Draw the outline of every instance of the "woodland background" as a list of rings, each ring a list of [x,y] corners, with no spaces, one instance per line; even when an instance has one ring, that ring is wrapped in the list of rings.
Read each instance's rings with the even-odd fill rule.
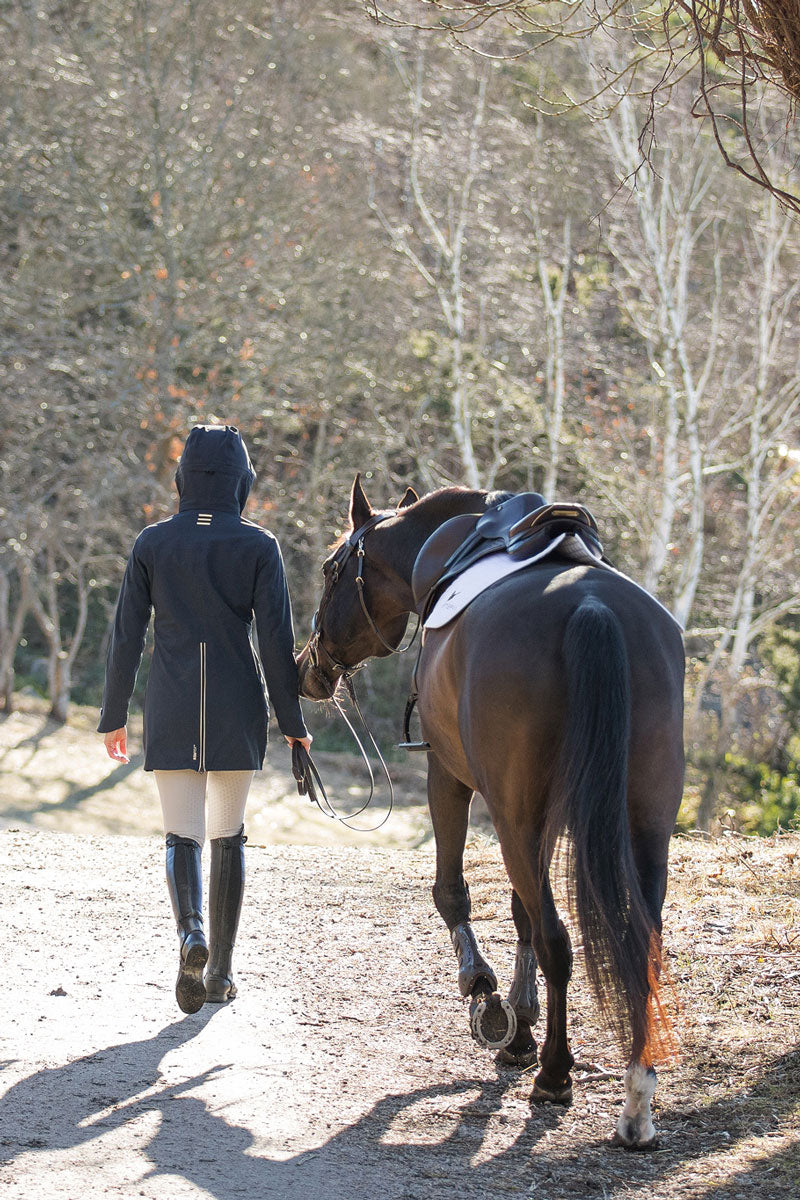
[[[681,822],[765,832],[796,822],[800,809],[800,618],[796,558],[800,520],[800,223],[774,196],[726,168],[707,122],[691,119],[694,81],[678,72],[654,105],[650,90],[660,66],[643,64],[634,87],[613,88],[614,64],[629,52],[621,35],[550,41],[519,57],[511,33],[489,58],[416,30],[375,24],[361,3],[75,0],[16,3],[0,2],[3,55],[0,91],[0,694],[7,712],[25,687],[48,695],[54,719],[66,720],[70,702],[99,703],[109,622],[127,553],[139,528],[174,511],[173,473],[182,442],[193,422],[233,422],[244,431],[259,475],[248,514],[277,533],[286,561],[301,641],[316,603],[325,548],[342,529],[352,476],[361,470],[374,506],[394,504],[409,483],[421,492],[449,484],[542,491],[550,498],[578,498],[595,512],[610,559],[654,591],[687,628],[689,784]],[[398,740],[410,661],[376,662],[362,679],[362,701],[385,747]],[[763,89],[749,108],[762,160],[778,183],[792,179],[799,141],[779,102]],[[346,745],[324,713],[310,712],[320,746]]]

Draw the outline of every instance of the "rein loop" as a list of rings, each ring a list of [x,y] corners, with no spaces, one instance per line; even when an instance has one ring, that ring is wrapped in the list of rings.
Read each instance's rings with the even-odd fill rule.
[[[380,763],[389,786],[389,801],[386,813],[376,825],[369,827],[353,825],[352,821],[365,811],[372,801],[375,793],[375,776],[365,747],[337,697],[332,698],[339,713],[351,732],[367,768],[370,780],[369,793],[361,807],[343,816],[335,808],[328,796],[318,770],[310,754],[299,740],[292,744],[292,771],[297,784],[298,793],[302,796],[307,794],[310,801],[318,806],[321,812],[356,832],[375,832],[386,823],[394,807],[394,791],[387,765],[374,737],[366,722],[355,692],[350,676],[346,676],[346,686],[352,703]]]
[[[364,566],[366,556],[364,542],[366,535],[379,524],[395,514],[391,513],[373,513],[369,519],[343,542],[330,562],[324,567],[326,582],[319,606],[312,619],[308,651],[312,667],[325,678],[333,690],[330,698],[353,736],[370,776],[369,794],[363,805],[353,813],[343,816],[336,812],[327,795],[311,758],[297,742],[293,748],[293,772],[301,795],[306,794],[326,814],[358,832],[374,832],[386,822],[394,806],[394,790],[386,762],[367,723],[356,696],[352,680],[353,675],[365,665],[367,660],[349,665],[336,658],[322,641],[323,621],[335,585],[339,582],[342,571],[355,551],[358,561],[355,582],[360,605],[370,628],[382,646],[391,654],[403,653],[410,648],[417,636],[421,624],[419,616],[413,635],[406,645],[392,646],[382,634],[368,608],[365,595]],[[324,654],[333,667],[339,672],[361,724],[378,759],[389,786],[389,806],[381,821],[373,827],[366,828],[350,824],[371,804],[375,791],[375,779],[368,753],[335,693],[336,685],[320,666],[320,652]]]

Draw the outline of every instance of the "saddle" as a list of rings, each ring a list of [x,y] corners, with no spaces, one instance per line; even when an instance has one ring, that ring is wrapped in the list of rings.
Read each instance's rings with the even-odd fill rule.
[[[523,562],[541,552],[561,533],[578,537],[594,556],[603,556],[596,520],[585,506],[574,503],[546,503],[539,493],[519,493],[479,514],[463,514],[444,522],[425,542],[419,552],[413,570],[411,584],[417,611],[423,620],[446,585],[480,559],[502,550],[518,562]]]

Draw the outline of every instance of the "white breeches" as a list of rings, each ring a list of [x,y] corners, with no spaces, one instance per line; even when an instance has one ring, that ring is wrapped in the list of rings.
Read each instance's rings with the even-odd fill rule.
[[[202,846],[207,834],[210,839],[235,836],[243,826],[246,802],[254,771],[221,771],[199,772],[192,770],[155,770],[154,775],[161,802],[165,835],[171,833],[194,840]]]

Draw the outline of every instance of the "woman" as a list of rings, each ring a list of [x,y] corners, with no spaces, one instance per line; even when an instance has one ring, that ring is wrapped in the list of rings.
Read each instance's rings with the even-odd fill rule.
[[[312,744],[300,710],[290,603],[279,545],[271,534],[242,518],[242,512],[255,476],[242,437],[233,426],[199,426],[191,430],[176,472],[179,513],[142,531],[133,546],[121,588],[108,656],[104,697],[99,727],[111,758],[127,763],[126,721],[152,609],[154,613],[154,648],[144,707],[144,770],[154,772],[164,817],[167,882],[180,938],[180,963],[175,996],[183,1012],[197,1012],[206,1001],[222,1003],[236,996],[231,959],[241,908],[244,879],[244,810],[254,771],[262,767],[266,746],[270,696],[280,728],[289,743]],[[208,947],[203,928],[201,852],[207,833],[211,843]],[[259,654],[251,641],[255,616]]]

